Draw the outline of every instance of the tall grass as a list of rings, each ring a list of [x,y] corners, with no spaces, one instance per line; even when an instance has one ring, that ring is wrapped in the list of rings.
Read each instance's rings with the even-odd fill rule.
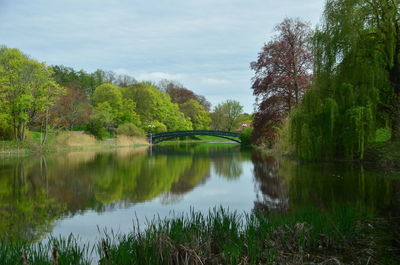
[[[149,144],[149,143],[146,138],[147,137],[141,136],[130,136],[118,135],[115,140],[115,145],[120,146],[124,146],[141,145],[145,145]]]
[[[59,133],[55,139],[53,144],[60,146],[81,146],[94,145],[98,142],[97,141],[95,137],[91,135],[78,132],[61,132],[63,133]]]
[[[68,265],[90,265],[92,262],[91,257],[92,251],[87,244],[80,244],[79,240],[71,235],[66,238],[49,238],[46,243],[41,243],[31,244],[25,241],[17,241],[4,239],[0,241],[0,261],[2,265]]]
[[[2,157],[10,155],[18,155],[16,156],[23,155],[28,155],[30,152],[30,147],[29,143],[22,142],[22,143],[14,141],[0,141],[0,157]]]
[[[93,249],[98,255],[98,264],[106,265],[161,264],[306,264],[396,264],[396,256],[388,252],[382,252],[383,242],[378,235],[380,221],[363,220],[369,216],[360,207],[344,206],[329,214],[313,209],[298,211],[286,217],[262,213],[240,214],[220,208],[212,210],[206,215],[193,211],[183,215],[175,215],[167,219],[158,218],[148,222],[146,228],[135,227],[131,233],[125,235],[104,232],[101,239]],[[81,246],[72,236],[66,239],[60,238],[50,240],[45,244],[30,245],[26,243],[14,243],[10,241],[0,242],[0,260],[5,261],[1,264],[89,264],[93,250],[87,245]]]
[[[99,149],[121,147],[131,147],[137,145],[147,145],[149,144],[145,136],[129,136],[119,135],[115,138],[102,141],[98,141],[94,136],[78,132],[62,132],[57,135],[54,140],[50,145],[52,148],[57,150],[62,149],[84,150],[91,149]]]

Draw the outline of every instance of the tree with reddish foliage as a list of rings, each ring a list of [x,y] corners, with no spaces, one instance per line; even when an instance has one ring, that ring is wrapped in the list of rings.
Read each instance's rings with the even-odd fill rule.
[[[171,101],[178,104],[182,104],[192,99],[196,100],[196,94],[192,91],[183,87],[169,87],[171,88],[167,88],[166,92],[168,93],[171,98]]]
[[[83,125],[87,120],[90,114],[90,106],[86,95],[83,90],[79,90],[71,88],[65,87],[66,93],[62,96],[60,98],[56,104],[52,107],[51,116],[52,123],[56,126],[54,127],[62,128],[68,130],[72,130],[74,127]]]
[[[296,19],[286,18],[274,28],[277,33],[270,42],[264,45],[261,52],[259,53],[257,61],[251,62],[251,69],[255,71],[255,75],[252,80],[252,85],[253,93],[256,97],[256,110],[254,118],[254,124],[253,139],[258,143],[266,141],[272,143],[276,135],[276,129],[288,114],[298,103],[311,81],[312,57],[309,41],[312,34],[309,24]]]
[[[287,112],[283,98],[277,95],[272,95],[264,100],[258,104],[258,111],[254,114],[252,139],[255,143],[259,144],[267,142],[270,146],[274,141],[276,136],[277,130],[277,126],[279,126],[284,118],[287,116]]]
[[[165,79],[160,81],[159,86],[161,90],[165,92],[171,97],[171,101],[178,104],[179,105],[183,104],[187,102],[191,99],[193,99],[200,103],[206,111],[210,111],[211,106],[210,102],[208,102],[204,96],[198,95],[192,91],[186,88],[181,84],[178,82],[167,80]]]

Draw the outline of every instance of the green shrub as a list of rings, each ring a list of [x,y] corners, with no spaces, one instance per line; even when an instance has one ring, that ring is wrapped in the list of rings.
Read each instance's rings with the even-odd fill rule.
[[[117,135],[136,136],[144,136],[145,134],[144,130],[141,130],[143,129],[137,127],[135,124],[131,123],[126,123],[119,126],[116,131]]]
[[[391,132],[390,128],[386,128],[388,127],[384,128],[380,128],[376,130],[375,138],[375,142],[377,142],[377,143],[389,141],[391,138]]]
[[[241,131],[240,136],[241,144],[244,145],[251,145],[251,136],[253,131],[253,127],[249,127],[245,128]]]
[[[10,119],[9,115],[1,113],[0,114],[0,140],[11,140],[13,137],[13,132],[12,127],[10,124]]]
[[[91,134],[95,136],[97,139],[102,140],[108,137],[109,136],[109,132],[105,129],[103,124],[100,122],[95,120],[91,120],[87,126],[86,131],[86,132]]]
[[[156,120],[149,123],[145,126],[145,130],[146,129],[148,133],[158,133],[167,131],[167,129],[166,125]]]

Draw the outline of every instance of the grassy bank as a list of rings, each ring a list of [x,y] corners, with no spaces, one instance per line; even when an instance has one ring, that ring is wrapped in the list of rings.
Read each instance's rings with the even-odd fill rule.
[[[20,156],[27,155],[31,153],[32,153],[32,146],[31,144],[27,142],[7,141],[0,141],[0,156],[5,156],[22,155]]]
[[[98,264],[110,265],[139,264],[317,264],[397,264],[399,252],[391,247],[391,237],[399,236],[397,227],[388,233],[387,222],[380,219],[374,219],[362,209],[351,206],[339,207],[334,213],[328,214],[312,209],[295,212],[285,217],[263,214],[241,215],[221,209],[212,211],[208,215],[192,212],[185,216],[178,216],[168,219],[151,221],[145,230],[137,228],[132,233],[125,235],[105,234],[96,246],[81,245],[74,237],[53,239],[46,243],[33,245],[25,242],[14,242],[3,240],[0,244],[0,260],[5,264],[91,264],[91,256],[96,252],[99,259]]]
[[[123,147],[130,147],[148,145],[148,143],[145,137],[140,137],[118,136],[114,138],[102,141],[97,140],[94,136],[78,132],[64,132],[50,136],[48,142],[42,146],[40,143],[40,133],[32,133],[30,137],[24,142],[12,141],[0,141],[0,156],[24,156],[36,153],[60,152],[71,151],[98,151],[107,149],[111,149]]]
[[[370,145],[366,152],[365,160],[373,163],[383,168],[400,170],[400,142],[382,142],[380,143],[375,143]]]

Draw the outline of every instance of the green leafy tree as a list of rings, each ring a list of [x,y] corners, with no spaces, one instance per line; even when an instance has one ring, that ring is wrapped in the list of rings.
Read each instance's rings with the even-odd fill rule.
[[[45,65],[29,58],[17,49],[12,49],[2,46],[0,49],[0,76],[2,76],[0,86],[0,94],[3,102],[2,107],[4,112],[10,114],[13,130],[14,138],[21,141],[25,139],[27,128],[29,124],[38,113],[45,111],[55,102],[62,91],[52,79],[53,74],[51,69]]]
[[[252,137],[253,127],[246,127],[240,132],[240,136],[241,144],[245,146],[250,146],[252,142],[251,139]]]
[[[314,68],[314,74],[315,78],[313,87],[305,96],[298,110],[293,113],[290,124],[291,132],[291,140],[294,145],[296,154],[303,159],[330,159],[334,157],[356,157],[363,158],[365,149],[369,142],[373,141],[376,128],[390,122],[392,129],[392,140],[400,140],[400,24],[399,1],[385,0],[328,0],[325,8],[323,23],[317,30],[313,38],[313,48],[315,61]]]
[[[132,123],[136,126],[141,126],[140,116],[136,113],[136,103],[131,99],[123,99],[121,108],[120,109],[118,115],[118,124],[128,123]]]
[[[135,111],[136,107],[136,103],[131,99],[122,97],[122,93],[119,87],[116,86],[109,83],[104,83],[96,88],[93,94],[93,102],[95,107],[95,111],[91,117],[92,129],[95,128],[97,129],[92,130],[98,137],[103,138],[99,135],[105,135],[97,126],[103,126],[112,134],[113,130],[122,124],[127,123],[131,123],[136,126],[140,126],[141,122],[139,117]]]
[[[180,110],[184,113],[186,117],[189,117],[193,125],[193,129],[196,130],[205,130],[209,129],[209,125],[211,121],[210,115],[198,101],[193,99],[191,99],[186,102],[182,104],[179,106]]]
[[[4,112],[0,114],[0,139],[6,140],[7,139],[11,139],[12,137],[11,117],[8,113],[4,113]],[[4,108],[4,107],[1,106],[0,107],[1,113]]]
[[[119,88],[109,83],[104,83],[96,88],[93,94],[93,98],[92,98],[94,105],[100,104],[101,103],[108,102],[110,106],[113,110],[115,113],[116,111],[115,116],[117,116],[117,112],[121,109],[122,105],[122,94]]]
[[[243,108],[238,101],[232,100],[227,100],[224,102],[219,104],[214,108],[214,112],[212,114],[212,127],[217,130],[221,130],[232,131],[235,127],[238,119],[240,115],[243,111]]]
[[[159,90],[150,83],[142,82],[143,83],[138,83],[128,87],[125,91],[124,97],[131,99],[136,103],[136,112],[138,113],[143,124],[149,124],[154,121],[162,122],[167,128],[167,130],[192,130],[192,124],[189,119],[185,117],[183,113],[179,109],[178,105],[171,102],[170,97],[165,93]]]
[[[88,98],[91,98],[95,90],[95,88],[99,86],[104,83],[110,83],[117,86],[122,87],[126,87],[133,84],[137,82],[134,78],[128,75],[119,75],[111,71],[105,71],[99,69],[92,73],[89,73],[83,70],[76,71],[72,68],[61,65],[56,65],[52,67],[54,73],[54,77],[56,82],[61,86],[67,87],[75,90],[80,92],[84,92]]]
[[[166,125],[156,120],[155,120],[151,122],[147,124],[146,123],[145,130],[149,133],[158,133],[167,131],[167,129]]]
[[[112,108],[108,101],[97,104],[92,113],[90,117],[88,127],[88,131],[100,139],[104,139],[107,135],[112,133],[116,127],[115,119],[116,121],[115,113]]]
[[[5,94],[4,93],[0,93],[0,139],[4,139],[5,140],[10,139],[13,137],[12,118],[9,111],[9,106],[8,106],[6,101]],[[5,76],[1,75],[0,76],[0,85],[1,83],[1,79]],[[1,68],[1,64],[0,67]],[[0,70],[1,73],[1,69]]]
[[[143,129],[137,127],[135,124],[131,123],[124,123],[117,128],[116,132],[118,135],[135,136],[144,136],[145,134],[144,130],[141,130]]]
[[[60,86],[67,87],[85,95],[86,97],[91,98],[92,95],[96,87],[107,81],[98,78],[94,73],[92,74],[88,73],[83,70],[77,71],[72,68],[61,65],[56,65],[51,67],[55,75],[53,75],[55,80]]]
[[[237,128],[241,128],[239,127],[243,124],[251,124],[253,121],[253,115],[251,114],[245,113],[243,113],[239,115],[236,121]]]

